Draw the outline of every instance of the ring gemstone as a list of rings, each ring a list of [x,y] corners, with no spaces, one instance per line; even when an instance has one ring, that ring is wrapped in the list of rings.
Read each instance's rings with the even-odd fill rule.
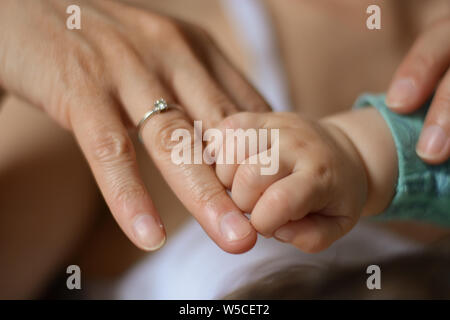
[[[140,120],[137,126],[138,130],[138,136],[140,141],[143,142],[141,134],[142,129],[146,122],[154,115],[165,111],[169,109],[169,106],[166,101],[162,98],[160,98],[154,102],[154,108],[151,110],[145,113],[144,117]]]
[[[163,111],[167,109],[168,107],[168,106],[167,102],[163,99],[162,98],[156,101],[155,101],[154,105],[155,111]]]

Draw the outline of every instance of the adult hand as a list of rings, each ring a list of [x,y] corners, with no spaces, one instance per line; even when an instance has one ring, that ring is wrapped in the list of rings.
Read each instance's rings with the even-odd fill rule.
[[[387,95],[386,104],[394,111],[401,113],[409,113],[419,108],[433,92],[437,88],[424,125],[416,150],[417,154],[425,161],[431,164],[437,164],[447,161],[450,156],[450,40],[450,17],[438,22],[419,37],[397,70]]]
[[[240,110],[266,111],[268,106],[249,84],[229,63],[202,29],[145,10],[115,1],[102,0],[77,2],[81,9],[81,30],[67,30],[66,25],[66,10],[72,1],[60,0],[2,0],[0,4],[0,86],[18,95],[44,110],[63,127],[72,131],[87,159],[110,210],[125,233],[140,249],[157,250],[165,241],[165,231],[138,171],[134,150],[127,128],[136,126],[145,113],[152,108],[154,101],[162,97],[170,103],[176,103],[185,111],[173,110],[156,115],[149,120],[142,132],[144,143],[149,153],[172,189],[209,235],[222,249],[235,253],[247,251],[255,244],[256,234],[248,221],[232,201],[215,175],[213,168],[205,164],[179,165],[172,163],[170,155],[173,144],[171,134],[173,130],[183,128],[193,132],[191,119],[202,120],[204,129],[213,126],[226,116]]]

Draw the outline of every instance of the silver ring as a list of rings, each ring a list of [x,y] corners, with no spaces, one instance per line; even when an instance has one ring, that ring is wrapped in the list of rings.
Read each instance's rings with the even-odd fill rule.
[[[168,110],[170,106],[167,103],[162,97],[154,102],[154,108],[151,110],[145,113],[143,117],[138,124],[137,128],[138,130],[138,134],[139,140],[143,143],[142,135],[141,134],[143,128],[147,121],[154,115],[165,111]]]

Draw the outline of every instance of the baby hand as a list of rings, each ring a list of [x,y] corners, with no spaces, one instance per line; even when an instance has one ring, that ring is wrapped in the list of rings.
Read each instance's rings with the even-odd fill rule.
[[[273,236],[281,241],[290,243],[306,252],[317,252],[325,249],[349,231],[358,221],[367,197],[368,186],[364,165],[357,151],[349,138],[342,131],[332,124],[306,120],[293,113],[239,113],[224,119],[220,128],[227,138],[218,153],[223,155],[232,152],[235,160],[240,147],[245,149],[245,161],[227,164],[216,162],[216,174],[223,184],[231,190],[232,198],[238,207],[245,212],[251,213],[251,223],[258,232],[267,237]],[[276,132],[272,132],[266,148],[259,143],[259,149],[250,148],[245,139],[230,138],[226,129],[269,129],[278,129],[278,138]],[[277,156],[279,161],[278,170],[268,175],[261,174],[263,168],[268,166],[262,160]]]

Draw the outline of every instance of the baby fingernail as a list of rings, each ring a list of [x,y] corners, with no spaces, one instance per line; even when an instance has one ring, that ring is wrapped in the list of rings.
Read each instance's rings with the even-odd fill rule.
[[[414,101],[414,96],[417,90],[415,84],[413,80],[409,78],[403,78],[405,79],[400,79],[394,82],[386,97],[386,103],[389,107],[393,108],[397,108],[406,106]]]
[[[417,152],[421,157],[428,158],[434,158],[438,156],[443,152],[445,148],[449,138],[446,134],[444,130],[440,127],[436,125],[430,125],[424,129],[417,145]]]
[[[230,212],[225,214],[221,217],[220,226],[221,233],[226,237],[228,241],[234,241],[243,239],[249,235],[253,229],[248,220],[243,214],[236,212]]]
[[[291,229],[287,228],[280,228],[274,233],[274,237],[279,240],[283,242],[291,242],[293,239],[295,235],[295,234]]]
[[[141,214],[136,217],[133,224],[133,231],[136,238],[140,244],[145,250],[152,251],[158,250],[160,248],[164,245],[166,239],[162,225],[157,222],[154,217],[149,214]]]

